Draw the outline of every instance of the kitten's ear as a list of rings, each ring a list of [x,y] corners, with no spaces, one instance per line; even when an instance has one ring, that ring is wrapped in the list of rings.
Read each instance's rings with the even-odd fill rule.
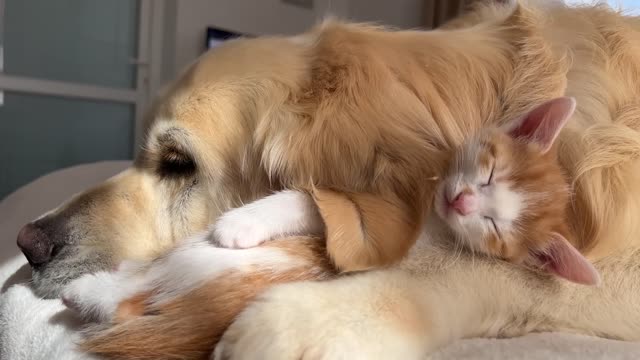
[[[541,268],[555,275],[575,283],[587,285],[600,285],[600,276],[598,272],[594,267],[566,238],[559,234],[554,232],[551,236],[550,242],[545,252],[532,255],[537,258],[538,262],[544,264]]]
[[[547,152],[551,147],[559,133],[575,110],[576,102],[574,98],[570,97],[561,97],[546,102],[538,106],[513,124],[508,131],[509,135],[515,138],[523,138],[528,141],[537,143],[542,147],[543,152]]]

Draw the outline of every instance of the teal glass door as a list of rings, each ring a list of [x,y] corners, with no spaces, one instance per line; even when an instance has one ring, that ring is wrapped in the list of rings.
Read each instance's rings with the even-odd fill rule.
[[[2,49],[0,56],[0,200],[21,186],[51,171],[78,164],[98,161],[132,159],[133,153],[136,119],[139,113],[141,64],[138,60],[142,48],[140,32],[143,0],[0,0],[0,44]]]

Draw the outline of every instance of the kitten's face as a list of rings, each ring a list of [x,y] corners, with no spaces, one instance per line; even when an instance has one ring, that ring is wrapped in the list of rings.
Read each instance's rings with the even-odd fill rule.
[[[524,115],[497,129],[488,129],[469,139],[455,154],[446,173],[436,191],[434,208],[439,217],[449,226],[458,239],[473,249],[517,263],[523,262],[527,264],[579,284],[596,285],[600,282],[599,274],[593,266],[571,243],[572,235],[566,215],[570,197],[567,183],[553,147],[554,141],[574,111],[576,104],[573,98],[559,97],[540,104]]]
[[[515,140],[497,128],[483,132],[463,144],[454,156],[444,177],[437,188],[434,207],[436,212],[460,240],[472,249],[517,262],[523,261],[532,250],[544,249],[544,241],[552,231],[563,230],[565,209],[568,199],[567,184],[553,154],[546,154],[539,146]]]

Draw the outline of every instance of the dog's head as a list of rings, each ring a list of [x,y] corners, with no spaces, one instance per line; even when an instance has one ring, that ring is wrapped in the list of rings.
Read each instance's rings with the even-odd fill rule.
[[[203,230],[222,212],[263,195],[269,190],[279,186],[262,171],[252,135],[258,119],[281,110],[277,107],[286,100],[305,70],[300,44],[285,38],[238,39],[204,56],[159,98],[147,121],[147,137],[133,167],[94,188],[77,195],[64,204],[23,227],[18,236],[18,244],[32,266],[34,290],[42,297],[57,297],[63,285],[84,273],[112,268],[124,259],[146,259],[155,256],[185,237]]]
[[[146,259],[155,256],[185,237],[203,230],[223,212],[280,188],[323,187],[342,191],[389,195],[407,207],[412,225],[416,225],[429,192],[415,193],[442,164],[447,148],[459,142],[484,119],[502,109],[491,91],[495,79],[502,79],[503,68],[498,66],[486,71],[485,52],[477,52],[480,60],[473,61],[465,55],[468,47],[449,40],[445,33],[435,32],[426,40],[421,32],[408,32],[397,35],[374,27],[328,23],[300,36],[234,40],[205,55],[185,72],[159,99],[150,113],[146,140],[132,168],[96,188],[79,195],[57,209],[24,227],[18,238],[18,243],[34,268],[33,282],[38,294],[49,297],[56,296],[65,283],[86,272],[110,268],[125,259]],[[472,29],[466,34],[475,39],[478,32]]]

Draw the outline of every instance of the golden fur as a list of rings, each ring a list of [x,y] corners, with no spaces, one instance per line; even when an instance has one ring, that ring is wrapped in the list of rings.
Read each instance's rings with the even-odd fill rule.
[[[514,12],[506,7],[482,7],[484,21],[472,28],[431,32],[392,32],[361,25],[326,23],[295,41],[277,38],[238,41],[201,58],[163,99],[155,117],[177,129],[173,140],[194,157],[200,171],[209,174],[225,171],[223,182],[248,182],[251,189],[231,184],[229,195],[246,201],[268,182],[270,188],[326,189],[372,196],[382,200],[378,210],[407,220],[396,227],[387,226],[386,235],[361,234],[361,238],[334,238],[327,241],[349,246],[355,262],[375,267],[398,260],[398,255],[388,258],[394,247],[409,248],[434,188],[424,187],[424,179],[440,172],[449,149],[459,144],[466,135],[491,122],[499,124],[524,113],[536,104],[564,93],[578,98],[579,110],[560,138],[560,160],[576,186],[576,206],[572,218],[578,235],[578,248],[604,254],[621,243],[632,241],[637,221],[632,221],[638,202],[625,179],[635,178],[635,156],[639,150],[632,115],[640,90],[635,81],[640,70],[637,64],[638,42],[634,19],[622,17],[603,8],[558,9],[550,19],[533,7],[519,6]],[[147,156],[163,152],[163,144],[151,144]],[[337,263],[344,270],[362,269],[362,265]],[[237,199],[226,199],[220,206],[223,210],[237,203]],[[366,251],[368,245],[379,249],[374,257]],[[278,48],[283,54],[273,55],[270,48]],[[406,232],[406,221],[415,231]],[[230,125],[228,116],[238,119]],[[357,196],[350,199],[356,204],[360,201]],[[256,65],[254,58],[264,59]],[[607,233],[607,241],[599,241]]]
[[[640,187],[638,112],[640,61],[640,22],[600,7],[576,9],[556,8],[550,14],[523,2],[516,7],[487,5],[441,32],[394,31],[363,25],[329,22],[295,38],[264,38],[233,41],[202,57],[162,96],[150,115],[149,138],[135,168],[110,182],[114,201],[93,203],[90,212],[119,220],[120,240],[94,246],[113,248],[114,262],[129,256],[127,249],[136,247],[135,257],[151,257],[187,235],[204,228],[222,212],[284,187],[316,192],[316,200],[327,223],[329,254],[341,270],[359,270],[398,262],[415,239],[435,185],[425,187],[426,180],[442,171],[448,151],[484,125],[505,123],[544,101],[565,94],[577,98],[578,110],[559,138],[560,163],[575,185],[575,204],[569,215],[577,246],[594,260],[637,245],[640,240]],[[489,261],[480,263],[472,275],[461,276],[461,264],[441,279],[420,271],[381,271],[316,286],[324,292],[314,292],[316,285],[298,284],[299,288],[332,297],[331,286],[348,283],[366,287],[370,279],[401,279],[422,289],[433,279],[433,297],[447,306],[462,301],[455,296],[438,298],[438,290],[475,291],[511,294],[502,310],[480,297],[477,304],[463,304],[492,316],[507,310],[522,323],[496,322],[460,332],[459,336],[519,334],[531,330],[567,329],[628,339],[637,338],[628,327],[617,328],[608,320],[580,314],[553,299],[565,300],[557,284]],[[158,313],[153,330],[142,325],[147,319],[143,316],[96,335],[85,344],[89,350],[109,355],[121,347],[120,358],[145,358],[149,348],[161,347],[160,341],[135,342],[141,332],[161,333],[176,325]],[[219,320],[226,325],[233,315],[220,316],[181,306],[192,300],[181,296],[173,306],[183,311],[171,320],[190,319],[193,325],[171,344],[204,354],[213,344],[192,339],[207,335],[214,339],[219,333],[207,333]],[[388,295],[368,287],[350,306],[367,308],[364,301],[404,294],[410,303],[394,312],[385,307],[382,311],[396,321],[425,303],[414,291],[394,287]],[[545,301],[566,310],[556,322],[550,318],[553,306],[530,309],[526,304]],[[248,317],[241,317],[224,342],[228,345],[239,340]],[[632,297],[624,295],[616,302],[633,319]],[[250,276],[228,286],[249,292],[239,298],[250,299],[256,293],[242,285]],[[225,295],[204,287],[203,303]],[[82,226],[109,228],[98,215]],[[583,290],[591,293],[593,307],[607,302],[595,290]],[[269,318],[258,303],[248,310],[257,312],[256,321]],[[131,204],[132,218],[119,217],[123,204]],[[234,315],[241,311],[246,302],[224,309]],[[608,266],[615,271],[604,275],[613,277],[624,266]],[[417,261],[411,257],[400,265],[403,269]],[[525,313],[545,320],[528,322]],[[617,288],[605,288],[606,294],[616,294]],[[520,285],[532,283],[536,292]],[[113,330],[122,336],[103,336]],[[437,261],[423,254],[423,260]]]

